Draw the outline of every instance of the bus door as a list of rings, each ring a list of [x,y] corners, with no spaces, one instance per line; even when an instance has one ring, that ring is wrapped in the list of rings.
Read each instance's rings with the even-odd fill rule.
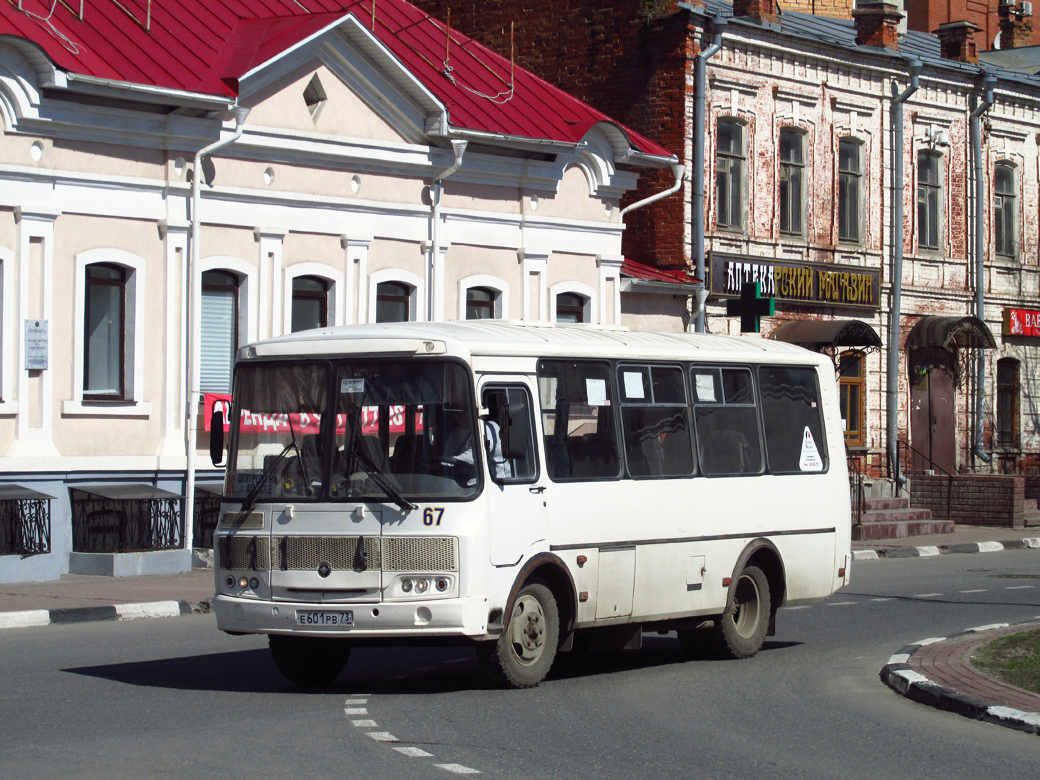
[[[490,519],[490,555],[492,564],[498,566],[515,565],[530,545],[547,538],[547,514],[544,494],[546,477],[538,461],[536,442],[533,386],[514,377],[483,377],[479,388],[481,404],[486,411],[482,418],[485,453],[489,477],[486,488]]]

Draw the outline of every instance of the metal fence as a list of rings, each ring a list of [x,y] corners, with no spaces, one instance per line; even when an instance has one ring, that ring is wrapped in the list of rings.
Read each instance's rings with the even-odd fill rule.
[[[72,513],[73,551],[89,553],[116,553],[179,549],[183,547],[182,497],[155,487],[144,485],[100,485],[70,488]]]
[[[50,552],[51,538],[50,497],[17,485],[0,485],[0,555],[18,555],[23,558]]]

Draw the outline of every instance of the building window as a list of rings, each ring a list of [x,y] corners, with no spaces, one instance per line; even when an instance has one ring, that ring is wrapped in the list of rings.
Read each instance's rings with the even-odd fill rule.
[[[939,155],[926,151],[920,151],[918,155],[918,184],[917,193],[918,215],[918,243],[922,249],[938,249],[940,245],[940,214],[941,204],[940,163],[941,159]]]
[[[788,235],[802,236],[803,230],[805,160],[804,155],[804,135],[794,128],[785,128],[780,131],[780,161],[779,184],[780,233]]]
[[[213,270],[202,273],[201,321],[201,335],[200,390],[204,393],[229,393],[235,356],[239,343],[238,331],[240,278],[229,271]]]
[[[411,308],[412,288],[408,285],[398,282],[383,282],[378,284],[376,298],[376,323],[391,322],[405,322],[411,319]]]
[[[83,396],[85,400],[125,400],[126,285],[127,273],[123,267],[105,263],[87,265],[85,272],[85,307]]]
[[[859,352],[847,352],[839,355],[839,377],[840,411],[843,422],[845,442],[847,447],[862,447],[866,445],[864,418],[865,400],[865,356]]]
[[[718,229],[739,231],[743,230],[743,209],[746,162],[744,147],[744,125],[735,119],[719,119],[717,125],[716,195],[717,205],[717,214],[716,221]]]
[[[581,323],[586,322],[585,313],[586,304],[588,299],[578,294],[572,293],[561,293],[556,296],[556,316],[555,321],[558,323]]]
[[[1008,163],[999,163],[995,166],[993,183],[994,197],[993,229],[996,254],[1011,257],[1016,256],[1016,195],[1014,167]]]
[[[1019,413],[1019,363],[1016,359],[1006,358],[997,361],[997,396],[996,411],[997,445],[1004,447],[1018,447]]]
[[[862,157],[862,145],[853,138],[841,138],[839,142],[838,169],[838,195],[839,241],[857,242],[861,240],[863,178]]]
[[[328,301],[329,281],[313,276],[298,276],[293,279],[292,290],[291,332],[328,327]]]
[[[484,287],[471,287],[466,290],[466,310],[465,314],[467,320],[478,319],[494,319],[496,315],[496,301],[498,294],[496,290]]]

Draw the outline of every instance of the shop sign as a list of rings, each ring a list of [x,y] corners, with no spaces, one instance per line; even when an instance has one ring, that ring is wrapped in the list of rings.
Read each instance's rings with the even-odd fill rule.
[[[880,310],[880,270],[871,268],[809,262],[796,262],[712,252],[709,282],[711,294],[718,297],[740,297],[743,284],[758,282],[761,286],[761,295],[783,301],[832,306],[862,308]]]
[[[1005,308],[1003,314],[1003,327],[1002,332],[1004,336],[1040,337],[1040,311],[1014,308]]]

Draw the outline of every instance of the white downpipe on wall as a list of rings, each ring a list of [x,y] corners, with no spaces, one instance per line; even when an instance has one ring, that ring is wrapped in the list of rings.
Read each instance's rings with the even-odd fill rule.
[[[245,121],[251,109],[236,105],[234,112],[236,127],[233,135],[225,139],[221,139],[199,150],[195,155],[192,173],[191,228],[190,249],[184,277],[184,289],[188,291],[188,353],[189,357],[187,394],[188,410],[185,517],[185,548],[191,556],[193,550],[194,493],[197,438],[198,408],[201,398],[200,387],[201,333],[201,274],[196,272],[200,262],[200,218],[202,163],[203,158],[222,148],[235,142],[243,135]]]
[[[443,181],[458,171],[462,164],[462,159],[469,141],[461,140],[452,140],[451,144],[454,152],[454,160],[453,164],[434,176],[431,190],[432,210],[431,243],[430,252],[426,266],[426,290],[427,308],[426,315],[428,321],[435,321],[437,296],[435,288],[439,281],[436,269],[440,253],[440,221],[441,215],[440,206]]]
[[[620,211],[620,217],[623,218],[629,212],[639,209],[656,201],[664,198],[676,192],[682,186],[685,169],[685,165],[674,163],[670,166],[674,177],[674,182],[672,186],[666,190],[657,193],[635,203],[631,204]]]

